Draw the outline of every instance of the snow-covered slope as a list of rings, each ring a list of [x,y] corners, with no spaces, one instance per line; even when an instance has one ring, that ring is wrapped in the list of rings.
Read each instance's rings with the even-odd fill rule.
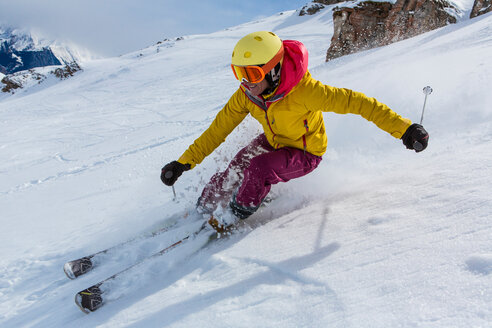
[[[490,163],[492,152],[492,63],[492,14],[455,24],[399,43],[323,63],[332,32],[332,18],[329,8],[316,15],[299,17],[292,11],[208,35],[193,35],[176,42],[167,42],[121,57],[88,62],[83,73],[39,92],[11,97],[0,102],[0,327],[471,327],[488,327],[492,321],[492,167]],[[329,147],[321,165],[312,175],[273,187],[274,200],[241,225],[241,232],[192,254],[193,245],[149,262],[127,275],[105,306],[87,317],[73,305],[74,294],[169,242],[173,235],[137,243],[114,256],[117,262],[70,282],[61,271],[64,262],[125,240],[164,224],[169,215],[192,206],[205,182],[233,156],[237,150],[259,132],[259,124],[248,118],[211,157],[182,177],[176,185],[178,201],[159,179],[161,165],[177,158],[210,122],[237,87],[229,66],[231,50],[238,39],[250,31],[273,30],[283,38],[304,41],[310,53],[310,72],[325,84],[356,89],[385,102],[401,114],[418,122],[423,101],[422,87],[431,85],[435,92],[429,97],[424,124],[431,135],[429,148],[419,155],[405,149],[401,143],[358,116],[325,114]]]

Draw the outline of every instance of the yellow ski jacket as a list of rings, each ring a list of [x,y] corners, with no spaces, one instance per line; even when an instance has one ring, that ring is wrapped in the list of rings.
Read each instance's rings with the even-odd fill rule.
[[[192,168],[217,148],[243,119],[249,114],[259,121],[271,146],[277,149],[283,147],[291,147],[301,149],[320,157],[325,153],[327,146],[327,137],[322,112],[332,112],[340,114],[359,114],[396,138],[401,138],[412,122],[408,119],[403,118],[384,104],[359,92],[325,85],[313,78],[307,69],[307,59],[303,64],[305,69],[297,67],[297,81],[290,81],[290,86],[284,87],[280,86],[273,97],[265,101],[262,97],[253,97],[243,85],[235,92],[206,131],[192,144],[178,160],[181,164],[190,164]],[[288,61],[284,59],[283,70],[287,70],[289,66]],[[282,74],[281,80],[288,81]],[[286,54],[289,49],[286,45]]]

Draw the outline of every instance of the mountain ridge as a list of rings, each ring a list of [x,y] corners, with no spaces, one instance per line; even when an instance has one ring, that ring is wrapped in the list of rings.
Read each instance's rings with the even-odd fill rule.
[[[38,67],[68,64],[75,62],[80,63],[92,57],[87,51],[73,45],[65,44],[55,41],[49,40],[40,36],[36,32],[11,27],[5,24],[0,23],[0,72],[4,74],[10,74]]]

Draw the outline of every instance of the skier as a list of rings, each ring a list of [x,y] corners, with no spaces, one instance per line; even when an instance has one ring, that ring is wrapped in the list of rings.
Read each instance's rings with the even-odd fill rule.
[[[421,124],[412,124],[410,120],[402,117],[380,102],[361,93],[346,89],[328,86],[312,78],[308,70],[308,52],[301,42],[293,40],[282,40],[272,32],[258,31],[247,35],[238,41],[232,53],[232,71],[241,84],[208,128],[183,154],[177,161],[172,161],[162,168],[161,181],[171,187],[184,172],[192,169],[217,148],[242,120],[250,114],[261,123],[264,132],[252,140],[249,145],[239,151],[230,163],[225,171],[215,174],[204,188],[197,204],[198,212],[212,215],[211,225],[218,230],[235,223],[240,219],[245,219],[255,212],[270,191],[271,185],[301,177],[313,171],[320,163],[327,147],[327,138],[322,112],[334,112],[340,114],[359,114],[393,136],[402,140],[407,149],[413,149],[417,152],[424,150],[427,146],[429,135]],[[219,206],[225,210],[217,217],[213,215]],[[420,147],[414,147],[415,142],[420,143]]]

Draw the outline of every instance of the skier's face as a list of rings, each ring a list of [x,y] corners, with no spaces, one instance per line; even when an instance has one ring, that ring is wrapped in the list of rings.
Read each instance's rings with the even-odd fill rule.
[[[250,93],[254,96],[259,96],[264,91],[268,88],[269,85],[266,79],[263,79],[261,82],[257,83],[252,83],[244,81],[243,83],[246,85],[249,90]]]

